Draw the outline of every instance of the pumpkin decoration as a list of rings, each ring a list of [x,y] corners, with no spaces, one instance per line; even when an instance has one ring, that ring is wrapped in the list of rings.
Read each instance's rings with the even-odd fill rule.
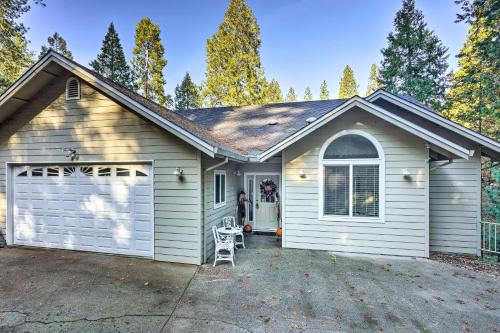
[[[278,227],[277,232],[277,237],[282,237],[282,228],[280,227]]]
[[[246,233],[251,233],[252,231],[252,226],[249,224],[248,224],[244,226],[243,231]]]

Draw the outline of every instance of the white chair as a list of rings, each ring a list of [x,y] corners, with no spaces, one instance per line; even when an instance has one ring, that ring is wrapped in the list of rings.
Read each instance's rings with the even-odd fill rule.
[[[245,248],[244,239],[244,235],[243,230],[241,227],[237,226],[236,221],[234,216],[227,216],[222,218],[222,222],[224,227],[229,227],[238,229],[238,232],[234,234],[235,238],[234,241],[236,246],[241,245]],[[238,241],[238,237],[241,237],[241,241]]]
[[[215,257],[213,266],[216,266],[217,261],[230,261],[234,268],[234,243],[231,237],[225,237],[219,234],[216,226],[212,226],[212,229],[214,237]]]

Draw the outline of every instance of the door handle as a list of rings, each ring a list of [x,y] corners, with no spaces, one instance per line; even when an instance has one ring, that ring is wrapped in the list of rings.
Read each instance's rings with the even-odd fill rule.
[[[259,209],[259,205],[257,201],[256,205],[256,209]]]

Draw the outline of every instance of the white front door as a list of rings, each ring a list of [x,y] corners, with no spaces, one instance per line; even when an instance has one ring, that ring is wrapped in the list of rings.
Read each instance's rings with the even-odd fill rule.
[[[153,214],[152,173],[150,165],[47,165],[43,166],[19,166],[13,168],[13,244],[110,253],[148,257],[153,258]]]
[[[278,220],[280,180],[280,174],[245,174],[246,184],[246,193],[251,201],[248,205],[248,221],[253,222],[254,230],[265,231],[276,230],[278,226]]]

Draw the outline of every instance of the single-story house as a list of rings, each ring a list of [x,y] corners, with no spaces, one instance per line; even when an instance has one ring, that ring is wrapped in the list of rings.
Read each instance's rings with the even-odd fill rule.
[[[450,121],[412,98],[379,90],[368,97],[208,109],[173,111],[160,106],[51,50],[0,97],[0,230],[9,245],[60,248],[138,256],[167,261],[195,264],[206,262],[213,254],[212,226],[220,223],[222,216],[237,214],[237,197],[241,191],[246,192],[246,221],[256,230],[274,230],[282,223],[282,247],[369,254],[428,257],[430,250],[477,254],[480,241],[481,195],[481,155],[500,161],[500,143]]]

